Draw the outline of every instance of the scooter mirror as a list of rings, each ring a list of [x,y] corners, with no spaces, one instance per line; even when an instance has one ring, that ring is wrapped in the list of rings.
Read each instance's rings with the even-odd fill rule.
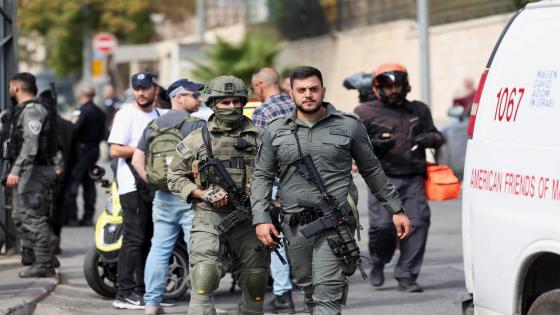
[[[98,180],[100,179],[104,176],[105,172],[105,169],[102,167],[98,165],[94,165],[89,168],[89,172],[88,173],[91,179]]]

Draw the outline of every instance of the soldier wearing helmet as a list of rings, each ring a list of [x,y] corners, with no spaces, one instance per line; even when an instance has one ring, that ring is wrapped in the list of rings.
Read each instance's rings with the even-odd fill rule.
[[[204,90],[203,99],[214,112],[209,119],[207,128],[195,130],[177,145],[178,156],[172,161],[168,175],[168,186],[170,191],[188,202],[192,202],[195,213],[192,226],[189,248],[189,259],[191,270],[189,277],[191,296],[188,314],[216,314],[213,302],[213,291],[218,288],[220,279],[224,276],[227,266],[232,266],[238,275],[242,294],[238,314],[262,314],[270,261],[270,253],[265,250],[256,250],[258,243],[251,220],[242,221],[234,225],[232,229],[222,233],[217,227],[229,213],[235,210],[223,186],[224,182],[216,173],[213,167],[207,168],[201,167],[210,159],[209,152],[222,163],[237,187],[250,194],[251,177],[261,130],[254,126],[250,119],[241,114],[248,99],[246,86],[241,79],[231,76],[221,76],[211,80]]]
[[[376,154],[379,158],[384,170],[395,185],[404,203],[404,207],[413,224],[413,231],[409,238],[398,240],[390,217],[373,196],[369,195],[369,248],[373,266],[370,276],[370,282],[375,287],[381,287],[384,282],[383,266],[390,261],[398,245],[400,249],[400,255],[394,274],[399,284],[399,290],[410,292],[421,292],[422,288],[416,281],[422,264],[430,221],[430,210],[425,196],[424,181],[426,166],[425,148],[438,148],[444,141],[442,134],[435,128],[428,105],[418,101],[409,101],[406,97],[410,90],[407,68],[399,64],[391,63],[379,66],[374,73],[374,92],[378,99],[370,102],[363,103],[354,110],[366,127]]]

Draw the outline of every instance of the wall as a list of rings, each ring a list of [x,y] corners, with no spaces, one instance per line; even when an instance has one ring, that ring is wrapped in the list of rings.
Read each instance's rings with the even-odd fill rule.
[[[401,20],[395,22],[343,31],[319,38],[309,39],[289,43],[276,60],[278,70],[299,65],[311,65],[319,68],[323,74],[327,91],[327,100],[334,103],[342,111],[352,111],[357,103],[357,92],[346,90],[341,84],[348,75],[361,71],[372,71],[377,65],[387,62],[399,62],[408,67],[412,89],[408,99],[420,99],[419,48],[417,26],[416,22],[411,20]],[[436,122],[446,121],[446,112],[451,103],[453,96],[465,77],[470,77],[477,83],[499,36],[512,13],[430,27],[431,96],[432,100],[431,108]]]

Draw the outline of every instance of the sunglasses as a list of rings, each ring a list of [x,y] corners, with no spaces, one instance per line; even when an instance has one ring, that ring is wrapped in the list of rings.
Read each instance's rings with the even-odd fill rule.
[[[187,96],[191,96],[193,99],[198,100],[200,98],[201,94],[200,92],[196,92],[192,93],[180,93],[179,95]]]

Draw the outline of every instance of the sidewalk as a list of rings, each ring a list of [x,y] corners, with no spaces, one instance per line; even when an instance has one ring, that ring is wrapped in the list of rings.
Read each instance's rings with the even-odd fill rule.
[[[16,315],[31,314],[35,308],[36,304],[52,292],[60,282],[60,274],[50,278],[34,278],[22,279],[17,276],[17,272],[25,270],[28,266],[22,266],[20,262],[21,257],[17,255],[8,256],[4,255],[0,255],[0,315]]]

